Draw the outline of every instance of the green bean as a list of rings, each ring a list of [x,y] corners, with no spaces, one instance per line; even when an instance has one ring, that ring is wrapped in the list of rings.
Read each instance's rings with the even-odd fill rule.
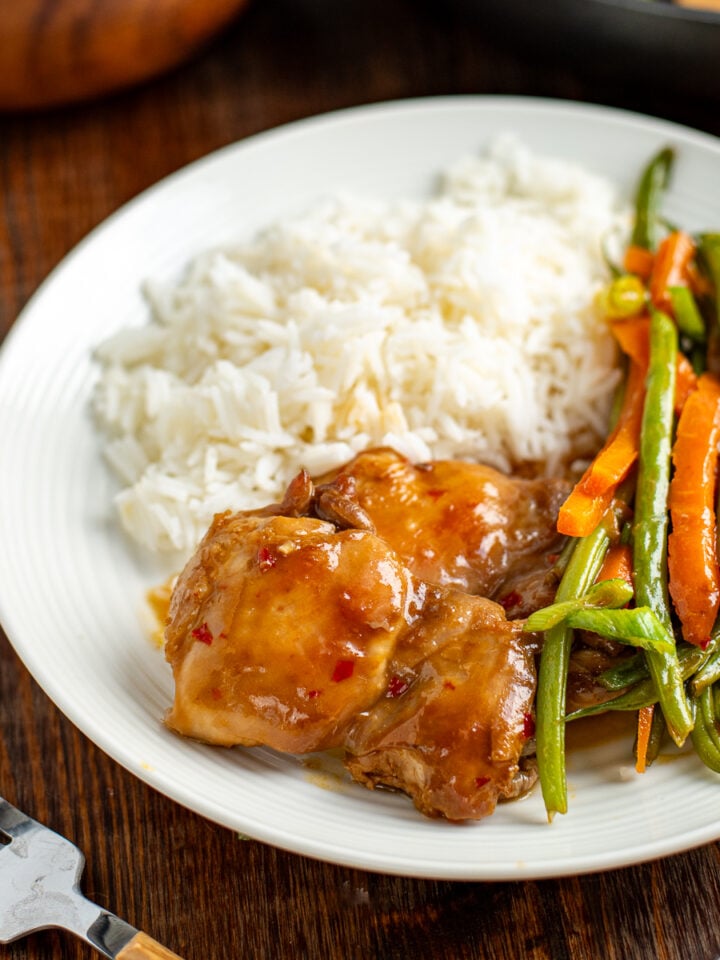
[[[606,711],[623,711],[634,710],[658,702],[658,697],[654,683],[649,674],[646,662],[641,665],[637,662],[644,656],[640,654],[626,662],[626,676],[629,681],[621,685],[623,665],[608,671],[598,679],[607,690],[624,689],[623,693],[609,701],[578,710],[566,718],[572,720],[599,714]],[[717,652],[720,652],[720,630],[713,635],[711,643],[705,651],[688,643],[677,649],[682,681],[685,681],[693,677],[697,670]],[[606,675],[612,677],[609,685],[605,680]]]
[[[618,696],[602,703],[579,709],[568,715],[567,720],[574,720],[607,712],[627,711],[636,710],[657,703],[659,699],[656,685],[653,679],[649,677],[634,685]],[[688,704],[688,712],[692,719],[692,714]]]
[[[573,538],[568,537],[556,559],[552,567],[551,572],[558,582],[559,582],[564,574],[573,552],[574,552],[575,542]]]
[[[635,221],[631,239],[633,245],[653,250],[657,247],[660,223],[660,207],[665,190],[669,183],[676,153],[670,148],[664,148],[652,159],[643,172],[637,187],[635,199]]]
[[[635,711],[658,702],[658,697],[652,680],[648,679],[636,685],[617,697],[602,703],[597,703],[590,706],[578,709],[567,715],[566,720],[568,722],[602,714],[606,712],[620,712]]]
[[[701,648],[691,644],[682,644],[678,649],[678,657],[680,664],[682,675],[684,680],[690,679],[697,673],[716,651],[720,645],[720,635],[715,629],[711,637],[711,641],[704,650]]]
[[[715,298],[714,305],[716,322],[720,325],[720,234],[714,233],[702,234],[699,239],[698,250],[700,262],[712,281],[715,291]]]
[[[698,343],[704,343],[706,339],[706,331],[704,321],[691,290],[685,286],[671,286],[669,290],[673,312],[679,331],[691,340]]]
[[[717,621],[711,637],[711,642],[706,649],[707,654],[703,662],[692,677],[690,684],[690,692],[696,698],[707,687],[720,680],[720,643],[718,639],[720,631]]]
[[[714,715],[714,705],[713,686],[707,686],[695,701],[696,722],[691,735],[694,748],[705,765],[720,774],[720,741]]]
[[[536,704],[536,750],[542,792],[549,820],[557,813],[567,813],[567,792],[565,758],[565,717],[566,690],[569,658],[573,635],[573,630],[564,624],[560,624],[545,632],[539,670]],[[595,580],[601,566],[617,521],[611,509],[592,534],[576,542],[556,594],[556,602],[571,600],[585,593]]]
[[[646,660],[643,653],[639,653],[633,656],[625,658],[621,663],[604,671],[597,678],[599,684],[609,691],[623,690],[640,682],[647,679],[649,675]]]
[[[633,538],[636,603],[641,606],[650,606],[671,635],[672,628],[667,581],[667,546],[668,514],[667,505],[674,412],[674,398],[677,350],[677,330],[671,319],[662,312],[653,311],[650,327],[650,361],[647,379],[646,398],[641,430]],[[678,745],[682,745],[692,729],[693,717],[684,690],[682,676],[676,650],[669,653],[648,650],[645,655],[667,723],[669,734]]]
[[[716,772],[720,774],[720,752],[715,748],[714,744],[708,736],[701,722],[699,721],[692,733],[692,740],[695,751],[706,766]]]
[[[625,397],[627,382],[627,372],[628,362],[625,357],[620,357],[620,363],[622,375],[613,393],[608,420],[608,435],[612,432],[617,425]]]
[[[650,765],[656,760],[658,756],[667,731],[666,722],[660,706],[656,705],[653,715],[649,739],[646,754],[646,765]]]
[[[717,686],[717,684],[713,684],[713,704],[714,708],[713,715],[716,721],[716,722],[720,722],[720,687]]]
[[[689,348],[688,353],[691,365],[694,372],[698,377],[707,370],[707,351],[704,345],[700,344],[692,344]]]
[[[608,243],[603,239],[601,250],[602,256],[608,272],[612,278],[616,278],[622,275],[623,271],[615,262],[608,248]]]
[[[637,655],[624,661],[620,664],[605,671],[598,677],[598,683],[609,691],[621,690],[649,678],[649,672],[646,660],[642,652]],[[716,627],[711,636],[711,642],[705,649],[689,644],[682,644],[676,649],[683,680],[688,680],[701,671],[706,664],[716,652],[720,654],[720,632]]]

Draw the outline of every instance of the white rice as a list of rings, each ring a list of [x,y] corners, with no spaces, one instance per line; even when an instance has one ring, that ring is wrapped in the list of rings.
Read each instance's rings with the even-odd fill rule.
[[[123,525],[134,538],[154,550],[191,550],[217,510],[252,508],[276,500],[301,465],[315,475],[339,465],[369,445],[390,444],[413,459],[470,458],[505,468],[538,461],[549,474],[591,449],[603,435],[616,374],[614,345],[592,302],[607,276],[600,245],[628,219],[610,183],[573,165],[535,155],[509,137],[499,139],[485,156],[466,158],[449,170],[437,195],[425,201],[406,200],[391,204],[364,197],[343,196],[325,200],[301,217],[274,225],[248,243],[199,255],[176,285],[147,289],[153,318],[145,328],[123,330],[97,349],[102,370],[93,406],[107,438],[106,455],[125,486],[116,499]]]

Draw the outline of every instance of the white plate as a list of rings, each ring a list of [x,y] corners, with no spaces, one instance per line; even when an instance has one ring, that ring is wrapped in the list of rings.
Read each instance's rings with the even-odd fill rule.
[[[412,876],[499,880],[561,875],[620,866],[676,852],[720,837],[720,782],[690,754],[656,765],[643,777],[633,773],[625,744],[572,754],[570,761],[570,813],[547,824],[539,791],[522,801],[503,806],[490,820],[461,826],[424,819],[403,796],[366,790],[265,750],[217,749],[181,740],[164,729],[161,721],[172,695],[171,675],[160,652],[149,643],[145,593],[166,571],[129,545],[116,527],[110,504],[114,483],[104,466],[87,410],[95,374],[91,349],[114,329],[148,319],[139,286],[145,277],[171,277],[200,249],[245,235],[280,216],[305,209],[313,199],[338,186],[385,196],[414,195],[430,190],[438,171],[464,153],[479,151],[495,133],[513,130],[533,149],[570,158],[616,179],[629,191],[642,165],[660,145],[676,144],[680,159],[665,213],[689,229],[720,228],[720,142],[671,124],[608,109],[528,99],[468,97],[399,103],[352,110],[291,125],[225,149],[176,174],[135,200],[90,235],[43,284],[10,334],[0,357],[0,609],[5,629],[26,666],[61,710],[93,741],[142,780],[209,819],[288,850],[347,865]]]

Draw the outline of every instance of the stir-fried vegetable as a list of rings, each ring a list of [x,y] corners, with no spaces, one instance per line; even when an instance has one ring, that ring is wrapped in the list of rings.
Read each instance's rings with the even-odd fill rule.
[[[715,317],[716,321],[720,320],[720,233],[705,233],[699,239],[699,259],[706,273],[714,291],[715,303]]]
[[[559,601],[530,615],[526,622],[525,629],[533,632],[545,631],[563,622],[567,622],[576,614],[583,610],[614,609],[625,606],[633,595],[633,588],[622,578],[606,578],[590,587],[582,596],[563,601]],[[601,570],[605,569],[604,562]]]
[[[669,504],[673,527],[668,546],[670,581],[670,590],[685,641],[700,646],[706,646],[720,606],[720,571],[718,567],[717,526],[714,505],[720,431],[720,381],[705,373],[698,382],[698,388],[688,399],[679,418],[673,456],[675,470],[670,489]]]
[[[537,694],[537,755],[543,794],[549,818],[567,809],[563,728],[568,721],[611,711],[637,711],[636,770],[643,773],[656,757],[666,733],[680,746],[690,737],[700,759],[720,774],[720,568],[718,558],[718,448],[720,444],[720,380],[712,368],[720,336],[720,232],[696,236],[667,226],[662,215],[663,196],[673,171],[674,153],[670,148],[660,151],[643,172],[637,188],[634,228],[622,262],[626,274],[616,275],[599,301],[626,361],[622,400],[617,408],[612,432],[561,508],[557,527],[575,546],[558,588],[556,602],[530,616],[525,629],[544,632]],[[636,651],[596,679],[613,697],[565,716],[567,676],[576,628],[632,646]]]
[[[610,545],[598,577],[599,581],[623,580],[632,590],[633,586],[632,549],[629,543],[621,542]]]
[[[660,244],[654,259],[653,268],[648,282],[651,302],[659,310],[672,311],[671,289],[687,285],[689,274],[689,267],[694,258],[696,251],[695,243],[687,233],[677,230],[665,237]]]
[[[653,720],[655,715],[656,705],[652,704],[642,708],[638,712],[638,729],[635,749],[636,759],[636,770],[640,773],[645,772],[647,764],[653,724]]]
[[[644,171],[638,184],[635,201],[635,220],[630,243],[632,247],[653,251],[657,245],[661,223],[661,212],[664,195],[670,181],[675,155],[671,148],[665,148],[654,157]]]
[[[539,768],[541,772],[541,787],[549,820],[557,813],[565,813],[567,809],[567,795],[565,757],[565,711],[568,667],[573,634],[572,628],[562,622],[546,631],[540,663],[536,704],[536,746]],[[569,601],[585,594],[594,582],[617,526],[613,512],[609,511],[590,535],[578,541],[565,569],[556,594],[556,602]]]
[[[711,769],[720,773],[720,738],[718,734],[713,687],[709,686],[704,689],[696,699],[696,723],[692,735],[693,744],[698,754],[706,765]]]
[[[642,280],[647,280],[651,275],[654,262],[654,255],[650,250],[644,247],[631,244],[627,247],[623,261],[624,268],[628,275],[635,275]]]
[[[527,620],[525,629],[532,632],[548,630],[561,624],[577,629],[584,629],[611,639],[640,648],[670,654],[675,650],[674,637],[650,607],[635,607],[631,609],[617,609],[625,606],[633,595],[633,588],[623,578],[609,580],[601,580],[589,589],[582,597],[557,602],[534,613]]]
[[[644,406],[647,357],[643,360],[630,354],[631,361],[622,404],[615,428],[599,453],[589,466],[560,511],[558,521],[558,531],[569,536],[582,537],[589,535],[600,521],[610,506],[621,482],[626,478],[638,456],[642,414]]]
[[[634,578],[637,602],[652,608],[668,631],[672,631],[667,582],[667,534],[669,519],[667,510],[674,411],[677,333],[671,319],[659,311],[653,311],[650,329],[650,360],[641,435],[638,477],[634,506],[633,543]],[[670,734],[679,745],[683,743],[692,729],[692,716],[684,692],[676,653],[647,652],[648,666],[664,711]]]
[[[668,290],[672,312],[675,318],[679,331],[691,339],[703,343],[706,339],[705,325],[694,296],[689,286],[680,286],[670,285]]]

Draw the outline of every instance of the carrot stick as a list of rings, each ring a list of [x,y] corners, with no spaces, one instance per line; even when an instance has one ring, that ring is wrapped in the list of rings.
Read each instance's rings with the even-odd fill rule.
[[[649,250],[643,247],[631,244],[626,249],[623,262],[624,269],[629,273],[637,275],[643,280],[647,280],[651,275],[654,262],[654,254]]]
[[[647,366],[649,355],[649,340],[650,318],[646,314],[628,320],[616,321],[611,324],[611,330],[621,349],[626,355],[639,364]]]
[[[591,496],[600,495],[613,485],[617,486],[627,475],[637,457],[639,436],[645,393],[645,380],[647,368],[638,363],[631,361],[623,402],[616,426],[603,447],[589,466],[580,482],[582,489]]]
[[[645,396],[645,382],[649,360],[649,341],[650,319],[643,315],[627,320],[613,322],[610,327],[622,350],[630,359],[630,363],[623,400],[616,426],[559,511],[557,530],[568,536],[586,536],[597,524],[612,501],[618,486],[626,477],[637,459]],[[675,393],[675,408],[678,415],[689,395],[697,388],[697,378],[687,358],[678,351]]]
[[[688,285],[690,278],[689,267],[695,255],[696,250],[694,242],[690,236],[683,231],[678,230],[667,235],[661,242],[656,253],[653,268],[649,280],[650,299],[656,308],[672,314],[672,303],[669,288],[673,286]]]
[[[621,579],[632,586],[633,582],[632,555],[632,549],[629,544],[621,543],[615,543],[609,547],[596,581],[615,579]]]
[[[624,353],[640,364],[647,365],[649,353],[649,327],[650,321],[648,317],[642,316],[630,320],[614,322],[612,326],[612,332]],[[675,409],[678,416],[690,393],[697,388],[697,376],[690,362],[682,352],[678,350],[677,359]]]
[[[638,712],[636,752],[636,761],[635,768],[638,773],[644,773],[646,769],[646,764],[655,704],[640,708]]]
[[[557,531],[566,536],[579,537],[585,537],[595,529],[612,503],[616,488],[611,488],[603,494],[593,496],[585,492],[578,483],[560,509],[557,524]]]
[[[675,412],[678,417],[681,413],[683,408],[690,394],[697,389],[698,382],[698,378],[690,362],[683,353],[678,352],[677,365],[675,395]]]
[[[720,381],[711,374],[704,374],[699,378],[697,390],[688,397],[678,423],[672,458],[675,472],[671,482],[668,500],[672,527],[668,542],[669,589],[686,641],[703,648],[707,645],[720,605],[720,577],[716,529],[715,487],[720,436]]]
[[[558,531],[566,536],[583,537],[592,532],[612,502],[619,485],[629,473],[638,456],[638,447],[645,393],[645,383],[649,353],[648,341],[649,321],[645,316],[611,325],[621,347],[631,358],[622,405],[615,428],[560,509],[557,524]]]

